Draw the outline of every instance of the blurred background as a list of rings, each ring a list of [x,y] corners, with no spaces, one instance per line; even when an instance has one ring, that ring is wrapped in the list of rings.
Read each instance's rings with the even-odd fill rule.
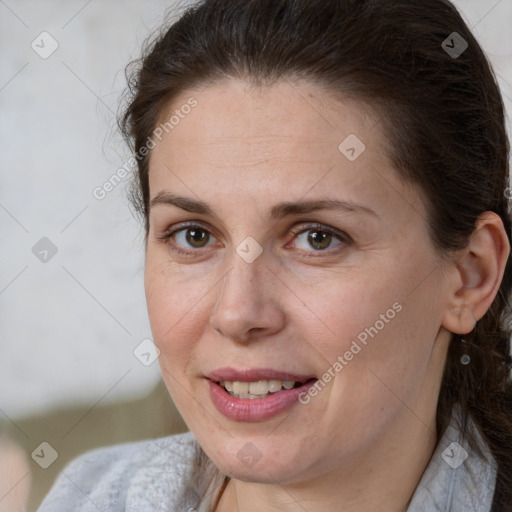
[[[125,85],[124,66],[139,55],[142,43],[161,24],[165,16],[172,20],[192,1],[132,0],[0,0],[0,141],[2,154],[0,180],[0,229],[3,249],[0,253],[0,511],[16,511],[18,496],[29,492],[28,511],[34,511],[60,471],[70,459],[93,447],[183,432],[186,428],[161,381],[146,310],[143,283],[143,228],[130,212],[127,197],[128,180],[118,169],[130,170],[129,154],[116,130],[116,112]],[[494,65],[508,110],[512,113],[512,2],[508,0],[460,0],[454,1]]]

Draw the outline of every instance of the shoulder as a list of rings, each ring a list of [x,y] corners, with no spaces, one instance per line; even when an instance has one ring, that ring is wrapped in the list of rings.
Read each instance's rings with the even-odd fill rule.
[[[492,503],[496,480],[497,464],[485,440],[471,416],[465,414],[460,404],[456,403],[453,408],[451,421],[444,431],[425,470],[412,498],[407,512],[440,511],[461,512],[488,512],[492,510]]]
[[[178,504],[187,490],[198,443],[191,432],[168,437],[123,444],[93,450],[81,455],[66,466],[39,508],[37,512],[56,512],[68,509],[71,505],[76,512],[103,511],[133,511],[156,512],[168,510],[171,505]]]

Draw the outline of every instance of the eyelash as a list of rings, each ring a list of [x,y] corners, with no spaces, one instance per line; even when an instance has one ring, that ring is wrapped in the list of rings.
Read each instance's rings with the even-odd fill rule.
[[[188,256],[196,256],[200,251],[200,249],[185,250],[171,241],[176,233],[192,228],[198,228],[208,233],[213,236],[209,230],[201,225],[196,223],[186,223],[171,228],[157,237],[158,240],[165,243],[173,251],[181,255]],[[346,233],[336,231],[321,224],[315,223],[306,223],[292,229],[290,233],[294,236],[294,240],[299,235],[305,232],[314,230],[331,235],[339,239],[345,245],[349,245],[354,242]],[[320,256],[326,253],[330,253],[340,250],[340,246],[336,249],[332,249],[305,251],[307,252],[316,253],[320,253],[318,256]],[[317,257],[317,256],[310,256],[311,257]]]

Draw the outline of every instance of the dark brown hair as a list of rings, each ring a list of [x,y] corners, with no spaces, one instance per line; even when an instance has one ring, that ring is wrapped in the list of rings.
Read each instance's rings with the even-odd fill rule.
[[[427,203],[429,234],[436,249],[443,255],[466,247],[478,216],[488,210],[500,215],[510,241],[511,223],[507,197],[509,144],[506,133],[502,99],[492,70],[480,46],[453,5],[444,0],[205,0],[188,7],[178,20],[147,45],[143,57],[127,70],[129,81],[128,103],[120,120],[121,129],[136,154],[146,144],[166,108],[177,95],[231,76],[264,86],[283,80],[303,79],[323,86],[335,94],[357,99],[373,107],[380,115],[388,142],[388,154],[402,178],[418,185]],[[512,282],[510,255],[499,291],[489,310],[461,344],[461,336],[454,335],[449,350],[437,408],[437,433],[441,437],[450,419],[453,404],[459,403],[466,416],[474,420],[499,465],[493,510],[512,511],[512,407],[509,298]],[[149,197],[148,170],[150,154],[140,159],[130,196],[133,206],[145,222],[146,242],[149,229],[148,209]],[[459,55],[454,55],[442,42],[448,39],[450,48],[455,45],[453,37],[469,46]],[[464,350],[471,356],[471,364],[463,365],[459,362]],[[468,430],[466,436],[476,452],[480,452]]]

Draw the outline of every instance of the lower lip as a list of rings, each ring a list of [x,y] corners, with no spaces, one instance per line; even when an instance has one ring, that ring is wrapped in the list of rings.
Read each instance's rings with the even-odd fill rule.
[[[225,389],[218,384],[208,380],[211,400],[217,409],[227,418],[236,421],[255,422],[269,419],[278,415],[293,405],[298,402],[298,398],[301,393],[307,392],[309,388],[315,384],[316,380],[308,382],[299,387],[288,390],[284,390],[271,394],[264,398],[250,399],[244,399],[232,397]]]

